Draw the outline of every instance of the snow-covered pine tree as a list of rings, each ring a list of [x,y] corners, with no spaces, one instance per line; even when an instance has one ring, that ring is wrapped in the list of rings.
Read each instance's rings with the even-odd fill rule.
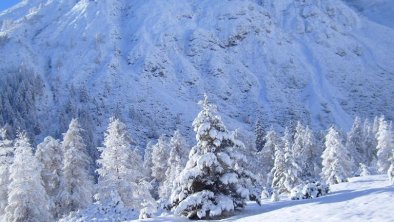
[[[309,177],[313,180],[320,178],[320,173],[322,168],[321,163],[322,163],[321,156],[323,152],[323,146],[321,145],[316,137],[314,132],[307,126],[304,130],[304,147],[305,145],[307,151],[306,166],[303,167],[305,168],[300,170],[303,172],[305,171],[307,173],[301,173],[302,177],[301,178],[305,179]]]
[[[282,138],[275,146],[275,151],[274,164],[272,169],[270,173],[271,179],[271,185],[272,189],[276,191],[278,193],[282,193],[287,191],[286,187],[284,185],[285,177],[284,173],[285,169],[285,161],[284,154],[285,156],[284,145]]]
[[[253,188],[252,184],[255,180],[250,173],[243,168],[244,157],[241,153],[244,146],[242,142],[235,139],[234,134],[227,131],[221,119],[217,114],[216,107],[208,102],[206,94],[204,100],[199,102],[202,108],[202,110],[193,122],[193,126],[196,133],[197,144],[191,150],[188,161],[185,168],[179,176],[176,186],[171,198],[175,214],[198,219],[213,218],[226,215],[237,209],[243,208],[249,199],[259,201],[257,192],[250,192]]]
[[[331,127],[328,132],[325,138],[325,149],[322,155],[322,159],[323,159],[322,163],[323,167],[321,177],[329,184],[335,184],[347,181],[347,178],[351,176],[352,170],[353,169],[352,162],[350,155],[346,148],[343,144],[342,138],[338,131],[333,127]]]
[[[300,168],[295,161],[294,155],[292,151],[292,136],[287,127],[284,134],[285,135],[281,138],[281,142],[275,147],[275,155],[274,166],[271,171],[272,179],[272,188],[276,190],[279,194],[287,192],[288,193],[296,186],[301,183],[299,176],[300,174]]]
[[[49,136],[45,138],[43,142],[38,145],[35,155],[37,159],[43,166],[41,173],[41,176],[43,180],[44,187],[50,199],[51,205],[50,203],[52,214],[58,216],[57,207],[58,209],[57,197],[59,193],[59,189],[60,185],[63,155],[62,147],[59,141]]]
[[[134,197],[135,201],[139,203],[139,207],[140,211],[139,218],[142,219],[150,218],[157,210],[157,204],[155,200],[152,196],[150,192],[152,188],[151,184],[145,180],[144,179],[140,179],[137,183],[137,189],[134,190]]]
[[[5,210],[5,220],[14,222],[21,221],[31,221],[50,222],[54,220],[50,212],[49,203],[49,198],[46,193],[40,173],[43,165],[33,156],[32,147],[25,133],[19,133],[15,142],[15,157],[10,169],[10,176],[11,182],[9,186],[8,204]]]
[[[295,187],[301,183],[299,176],[301,173],[301,169],[295,161],[294,155],[292,149],[291,139],[292,137],[290,131],[286,128],[285,133],[285,134],[283,138],[284,150],[284,173],[283,171],[284,178],[283,185],[286,189],[286,192],[289,192]]]
[[[255,127],[255,145],[256,149],[258,152],[262,150],[266,142],[265,132],[262,123],[262,119],[263,118],[259,117],[256,122]]]
[[[153,165],[152,158],[153,147],[155,144],[151,141],[149,141],[146,146],[145,150],[144,151],[143,162],[143,166],[145,174],[146,177],[149,182],[153,180],[152,173],[152,169]]]
[[[160,198],[166,202],[170,200],[169,199],[173,190],[173,184],[176,178],[185,167],[189,152],[187,145],[185,140],[179,131],[180,130],[176,130],[170,141],[170,153],[168,161],[168,167],[165,173],[165,179],[163,183],[160,187],[159,194]]]
[[[271,176],[269,174],[274,165],[275,153],[275,148],[278,144],[279,143],[279,139],[277,133],[271,128],[267,133],[264,138],[265,142],[264,146],[257,154],[258,162],[260,162],[256,165],[258,165],[260,169],[259,171],[262,177],[264,177],[262,180],[264,184],[269,184],[270,187],[271,185],[271,179],[270,181]]]
[[[9,177],[9,168],[13,161],[14,153],[13,141],[9,139],[8,140],[7,132],[6,128],[0,128],[0,215],[4,215],[4,210],[7,205],[8,201],[8,187],[10,182]]]
[[[141,193],[146,196],[150,191],[141,192],[141,189],[146,189],[150,186],[140,184],[145,175],[142,166],[142,158],[136,147],[132,146],[133,142],[127,131],[127,126],[118,119],[112,118],[105,134],[104,147],[98,149],[101,151],[100,159],[97,161],[100,167],[97,171],[99,175],[98,182],[98,192],[95,196],[97,200],[104,204],[111,201],[111,192],[115,192],[120,198],[125,207],[137,210],[142,209],[142,200],[138,197]]]
[[[390,159],[394,148],[394,134],[389,124],[384,118],[385,117],[381,117],[379,121],[379,128],[377,134],[377,158],[378,162],[377,163],[378,169],[380,173],[386,173],[389,168],[391,163]]]
[[[375,135],[377,134],[379,130],[379,127],[380,119],[385,117],[381,116],[382,117],[375,116],[373,122],[372,126],[372,130]]]
[[[152,155],[152,176],[154,180],[152,184],[154,193],[153,194],[155,198],[159,198],[159,188],[163,183],[165,179],[166,175],[165,173],[168,167],[168,163],[169,153],[170,151],[168,142],[166,141],[166,137],[165,135],[161,135],[158,140],[156,144],[153,146]]]
[[[389,176],[389,180],[394,186],[394,151],[393,149],[391,156],[391,164],[387,172],[388,178]]]
[[[60,211],[60,215],[66,215],[70,212],[85,208],[92,203],[93,197],[93,188],[94,182],[90,170],[90,166],[92,162],[87,152],[87,149],[82,137],[82,132],[83,130],[80,126],[77,119],[73,119],[70,124],[68,130],[64,135],[62,143],[62,149],[64,152],[61,182],[60,189],[61,191],[59,195]]]
[[[353,165],[354,167],[353,172],[356,172],[360,163],[365,163],[367,162],[365,146],[364,142],[364,138],[363,129],[360,118],[356,117],[353,123],[351,130],[348,132],[347,137],[346,144],[346,148],[349,152],[352,158],[354,163]]]
[[[292,151],[293,149],[295,159],[298,164],[302,169],[306,169],[307,161],[308,157],[310,153],[306,146],[305,145],[305,128],[302,124],[302,123],[298,121],[295,128],[294,137],[294,141],[292,145]]]
[[[377,159],[376,150],[377,142],[376,135],[374,132],[373,127],[369,120],[367,119],[365,119],[363,127],[363,142],[365,149],[365,153],[366,163],[365,163],[367,167],[370,166],[370,167],[376,163]]]
[[[320,164],[321,160],[320,157],[322,152],[319,148],[316,141],[313,131],[308,128],[310,127],[304,127],[301,122],[297,122],[294,135],[294,141],[292,147],[292,152],[294,153],[295,161],[301,170],[299,177],[303,180],[312,180],[318,177],[318,173],[320,170]]]

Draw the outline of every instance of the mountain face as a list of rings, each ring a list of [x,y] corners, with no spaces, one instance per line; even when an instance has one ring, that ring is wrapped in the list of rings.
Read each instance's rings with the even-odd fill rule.
[[[309,0],[226,0],[222,1],[202,0],[165,0],[26,0],[0,14],[0,126],[8,123],[15,128],[26,129],[38,138],[48,135],[60,136],[72,117],[79,117],[93,143],[98,142],[110,116],[115,115],[121,117],[128,125],[139,144],[158,137],[162,133],[171,133],[176,127],[191,135],[190,124],[199,109],[197,102],[205,92],[218,107],[226,123],[233,129],[239,127],[250,129],[258,116],[262,116],[266,125],[283,126],[290,122],[300,120],[316,129],[323,129],[333,123],[347,129],[355,115],[366,117],[383,114],[389,119],[394,118],[394,26],[390,19],[394,3],[388,0],[373,1]],[[383,15],[375,11],[380,8],[387,10]],[[369,11],[371,1],[376,4]]]

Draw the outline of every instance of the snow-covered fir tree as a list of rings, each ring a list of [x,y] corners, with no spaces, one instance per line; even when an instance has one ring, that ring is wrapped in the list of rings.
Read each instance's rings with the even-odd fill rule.
[[[352,170],[356,171],[357,170],[360,163],[366,163],[367,161],[366,152],[366,148],[364,142],[364,131],[359,117],[356,117],[353,123],[351,130],[348,132],[347,137],[346,144],[346,148],[349,152],[353,160],[354,164],[353,163],[354,169]]]
[[[328,131],[328,132],[325,138],[325,149],[322,155],[322,159],[323,159],[322,163],[323,167],[321,175],[324,180],[329,184],[335,184],[347,181],[347,178],[351,176],[353,167],[351,158],[350,154],[343,143],[343,139],[337,130],[332,126]]]
[[[168,167],[165,173],[165,179],[163,183],[160,188],[159,195],[161,199],[165,200],[169,200],[170,197],[173,190],[173,184],[176,178],[184,168],[186,164],[188,158],[189,150],[187,147],[186,141],[178,130],[176,130],[170,141],[170,152],[168,162]]]
[[[391,161],[390,167],[389,168],[387,172],[388,178],[389,176],[389,180],[394,186],[394,149],[392,152],[391,158],[390,162]]]
[[[7,132],[6,128],[0,128],[0,215],[4,215],[4,210],[7,205],[8,201],[8,187],[10,182],[9,177],[9,171],[10,166],[12,163],[14,155],[14,152],[13,141],[8,138]]]
[[[66,215],[70,212],[85,208],[93,201],[93,186],[94,182],[90,170],[90,166],[92,162],[87,152],[87,149],[82,137],[82,132],[83,130],[80,126],[77,119],[73,119],[70,124],[68,130],[64,135],[62,143],[62,149],[64,152],[61,182],[59,200],[61,210],[60,215]]]
[[[261,175],[259,176],[263,177],[262,180],[264,184],[270,184],[271,182],[270,177],[271,179],[270,172],[274,165],[275,153],[275,148],[278,144],[280,139],[275,131],[271,128],[266,134],[264,139],[265,143],[263,147],[257,154],[259,171]]]
[[[281,193],[286,192],[287,190],[285,186],[284,187],[285,175],[284,173],[285,169],[285,161],[284,154],[285,156],[284,148],[284,144],[282,140],[280,142],[276,143],[275,147],[274,162],[273,168],[272,168],[270,173],[271,179],[271,186],[276,192]]]
[[[383,115],[382,117],[375,116],[372,124],[372,130],[375,135],[377,134],[379,130],[379,125],[381,117],[382,118],[384,119]]]
[[[276,145],[275,150],[275,155],[274,166],[271,171],[272,179],[272,188],[276,190],[280,195],[280,193],[289,192],[296,186],[302,182],[299,177],[301,169],[295,161],[295,158],[292,149],[292,136],[287,127],[284,134],[285,135],[281,138],[281,142]]]
[[[237,209],[243,208],[249,199],[258,201],[258,193],[253,188],[253,184],[255,180],[250,173],[243,168],[244,156],[241,154],[244,147],[243,143],[234,138],[234,133],[230,133],[225,127],[221,119],[217,114],[216,107],[208,102],[207,95],[200,103],[202,110],[193,122],[193,126],[196,133],[197,144],[191,150],[188,161],[185,168],[179,176],[173,193],[171,198],[174,209],[175,215],[183,215],[189,218],[213,218],[226,215]]]
[[[45,190],[49,196],[51,203],[51,210],[53,215],[57,216],[58,213],[57,210],[59,203],[57,203],[57,197],[59,193],[62,166],[63,154],[61,145],[59,141],[51,137],[46,137],[43,142],[38,145],[35,155],[38,160],[43,166],[41,173],[41,176],[43,180]]]
[[[157,210],[157,204],[155,200],[152,196],[150,192],[151,189],[152,191],[152,187],[151,184],[144,179],[140,179],[137,183],[137,189],[134,190],[134,200],[138,203],[139,203],[138,209],[140,210],[139,218],[142,219],[150,218]]]
[[[292,147],[292,151],[294,154],[295,160],[298,165],[301,169],[300,176],[303,180],[312,180],[317,177],[320,170],[320,164],[321,160],[320,158],[322,150],[318,146],[313,131],[308,128],[310,127],[305,127],[299,122],[298,122],[295,129],[294,137],[294,141]]]
[[[307,162],[306,160],[309,154],[309,153],[306,146],[305,145],[305,129],[303,125],[298,121],[296,126],[295,128],[294,137],[294,141],[292,145],[292,149],[294,152],[294,156],[297,162],[302,169],[305,169],[306,167]]]
[[[261,117],[257,119],[255,126],[255,145],[256,149],[258,152],[262,150],[266,142],[266,137],[264,129],[262,123],[262,119]]]
[[[291,140],[291,136],[290,132],[286,129],[285,134],[283,139],[284,145],[284,152],[285,150],[284,157],[284,187],[286,188],[287,192],[290,192],[293,188],[302,183],[301,179],[299,178],[301,174],[301,169],[296,162],[292,148]]]
[[[50,212],[49,202],[49,198],[43,185],[43,181],[40,173],[43,165],[35,158],[32,152],[32,147],[25,133],[19,133],[15,142],[15,157],[10,169],[10,178],[11,182],[9,186],[8,203],[7,207],[5,209],[5,220],[10,222],[25,221],[50,222],[54,220]]]
[[[145,150],[144,151],[143,162],[143,166],[145,174],[146,177],[149,182],[152,181],[153,177],[152,176],[152,169],[153,165],[152,158],[153,147],[155,144],[154,142],[150,141],[149,141],[146,146]]]
[[[261,176],[261,168],[259,158],[257,154],[258,153],[255,146],[255,138],[250,136],[249,132],[246,131],[240,128],[237,128],[234,132],[235,139],[243,142],[245,149],[243,150],[243,154],[247,160],[244,166],[247,170],[254,174],[258,180],[258,182],[261,186],[264,178],[265,180],[267,175]]]
[[[365,164],[368,166],[370,166],[375,165],[375,164],[377,160],[376,149],[377,143],[376,134],[373,129],[373,125],[371,123],[368,119],[365,119],[363,126],[363,142],[365,149],[365,156],[366,160]]]
[[[154,180],[152,184],[154,193],[153,194],[155,198],[159,198],[159,188],[163,183],[165,179],[166,175],[166,171],[168,167],[168,161],[170,150],[169,145],[166,139],[166,135],[161,135],[158,140],[156,144],[153,146],[152,155],[152,176]]]
[[[308,151],[306,161],[307,163],[301,171],[304,172],[301,174],[303,178],[312,177],[313,180],[320,178],[320,175],[322,167],[321,165],[322,163],[321,156],[323,152],[323,146],[321,143],[316,137],[315,133],[307,126],[304,131],[304,144],[307,148],[305,149]]]
[[[139,196],[143,195],[147,198],[150,198],[149,187],[143,179],[145,177],[142,165],[143,165],[142,158],[137,148],[133,145],[133,141],[129,135],[125,124],[118,119],[112,118],[105,134],[104,147],[98,149],[101,151],[100,159],[97,161],[100,167],[97,171],[99,175],[98,182],[98,192],[95,196],[97,200],[103,204],[110,201],[114,192],[121,200],[125,207],[131,208],[137,210],[144,208],[143,203]]]
[[[385,117],[381,117],[379,120],[379,128],[377,134],[377,148],[376,146],[377,152],[377,166],[380,173],[386,173],[389,168],[391,163],[390,159],[394,148],[394,133],[390,127],[389,123],[383,118]]]

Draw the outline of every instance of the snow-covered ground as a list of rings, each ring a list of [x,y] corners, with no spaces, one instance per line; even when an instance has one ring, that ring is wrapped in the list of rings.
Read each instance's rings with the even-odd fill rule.
[[[321,198],[305,200],[284,200],[277,202],[263,201],[261,207],[253,203],[249,204],[243,211],[230,218],[224,219],[219,221],[237,221],[241,222],[278,221],[304,221],[352,221],[356,222],[367,221],[385,222],[394,221],[394,186],[390,185],[386,175],[376,175],[372,176],[360,177],[350,179],[350,182],[332,186],[330,194]],[[169,222],[177,222],[190,221],[186,219],[172,216],[162,216],[151,219],[142,221]]]

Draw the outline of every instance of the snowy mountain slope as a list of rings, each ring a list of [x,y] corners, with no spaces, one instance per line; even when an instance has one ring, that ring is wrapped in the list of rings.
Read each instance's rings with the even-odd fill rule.
[[[42,80],[42,91],[29,101],[21,101],[31,104],[32,115],[20,114],[22,120],[13,124],[20,127],[24,120],[32,122],[34,134],[40,137],[54,132],[58,136],[64,131],[71,117],[78,116],[84,120],[83,125],[97,133],[102,131],[111,115],[121,116],[128,124],[140,145],[148,138],[157,138],[162,132],[169,133],[177,127],[190,134],[190,124],[198,110],[196,103],[206,91],[217,105],[231,128],[241,127],[249,130],[259,112],[263,114],[266,124],[283,125],[291,121],[300,119],[318,129],[324,128],[332,123],[348,128],[355,114],[367,117],[382,114],[393,119],[394,67],[394,29],[366,16],[339,0],[327,1],[306,1],[290,0],[284,1],[262,0],[204,1],[104,0],[100,1],[90,0],[71,1],[65,0],[26,0],[16,6],[0,14],[0,71],[2,80],[11,81],[6,78],[22,71],[22,76],[34,73]],[[19,113],[18,109],[3,102],[4,113],[0,125],[11,121],[8,113]],[[93,140],[100,140],[101,134],[92,134]]]
[[[230,218],[219,221],[255,222],[256,221],[306,221],[354,221],[358,222],[365,221],[388,222],[394,220],[393,212],[394,208],[392,201],[394,197],[394,186],[390,185],[386,175],[382,175],[352,178],[349,183],[343,183],[332,186],[332,192],[327,196],[314,199],[302,200],[283,200],[279,202],[262,202],[262,207],[255,204],[248,205],[245,210]],[[160,216],[146,221],[158,221],[162,222],[167,221],[175,222],[190,221],[179,217],[167,216]]]

